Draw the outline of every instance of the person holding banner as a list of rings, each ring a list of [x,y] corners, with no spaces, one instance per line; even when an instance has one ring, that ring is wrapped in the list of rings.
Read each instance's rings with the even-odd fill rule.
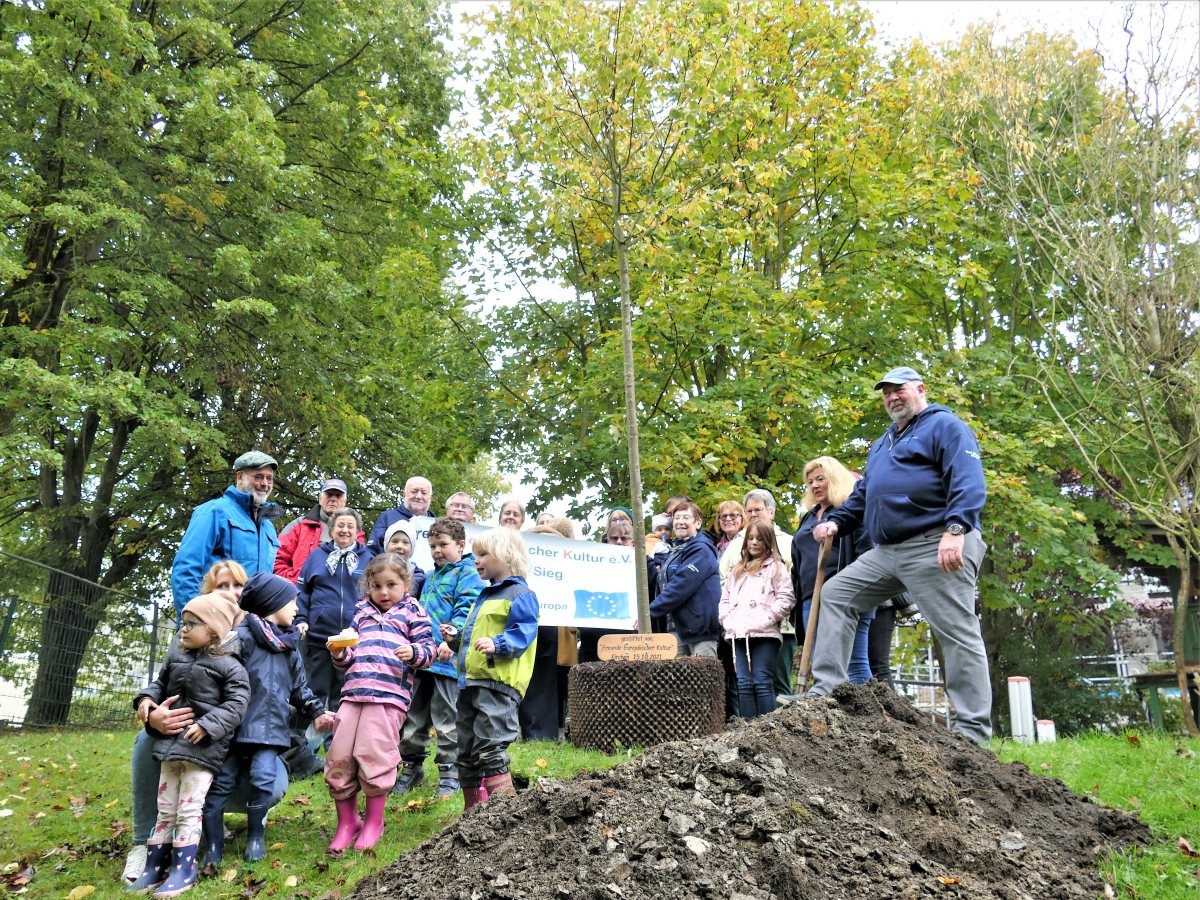
[[[657,595],[650,605],[651,616],[667,616],[669,629],[679,640],[679,656],[703,656],[717,658],[720,632],[718,621],[718,608],[721,591],[716,552],[711,537],[702,530],[703,520],[699,506],[689,500],[676,505],[672,518],[673,529],[677,540],[665,562],[661,565],[657,579]]]

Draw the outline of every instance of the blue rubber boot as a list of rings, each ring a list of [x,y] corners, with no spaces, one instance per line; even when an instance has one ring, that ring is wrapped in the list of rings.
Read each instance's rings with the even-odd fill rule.
[[[133,893],[145,893],[158,886],[167,879],[172,855],[172,843],[167,843],[147,845],[147,856],[145,866],[140,877],[125,889]]]
[[[152,895],[156,898],[167,898],[176,896],[188,890],[195,885],[198,877],[196,858],[199,847],[198,843],[189,845],[174,847],[168,878]]]

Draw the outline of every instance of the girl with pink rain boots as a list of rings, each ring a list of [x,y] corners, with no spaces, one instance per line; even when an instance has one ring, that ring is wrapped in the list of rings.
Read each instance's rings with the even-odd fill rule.
[[[327,752],[324,777],[337,810],[337,830],[327,850],[338,854],[351,846],[360,851],[374,848],[383,830],[385,805],[398,773],[400,733],[411,699],[415,669],[428,667],[436,656],[431,621],[412,594],[412,576],[406,560],[397,554],[384,552],[374,557],[364,572],[363,583],[368,599],[358,602],[351,628],[357,635],[338,634],[326,641],[335,666],[346,672],[331,743]],[[365,818],[359,817],[357,796],[360,791],[365,795]]]

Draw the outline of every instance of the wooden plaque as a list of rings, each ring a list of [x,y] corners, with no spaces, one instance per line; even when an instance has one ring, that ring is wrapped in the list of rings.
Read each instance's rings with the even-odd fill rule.
[[[676,657],[678,650],[677,638],[671,634],[606,634],[599,639],[597,652],[599,659],[604,661],[617,660],[639,661],[672,659]]]

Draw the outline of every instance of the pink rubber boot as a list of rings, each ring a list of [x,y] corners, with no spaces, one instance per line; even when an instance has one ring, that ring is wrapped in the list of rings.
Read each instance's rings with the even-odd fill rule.
[[[384,828],[384,814],[388,793],[376,796],[370,796],[366,797],[365,816],[361,832],[354,844],[355,849],[361,851],[372,849],[378,841]]]
[[[464,812],[468,809],[484,802],[487,798],[487,791],[482,786],[478,787],[464,787],[462,788],[464,799]]]
[[[334,801],[337,813],[337,828],[334,836],[328,847],[328,851],[332,853],[339,853],[346,850],[359,834],[363,826],[363,820],[358,816],[357,801],[357,794],[344,800]]]

